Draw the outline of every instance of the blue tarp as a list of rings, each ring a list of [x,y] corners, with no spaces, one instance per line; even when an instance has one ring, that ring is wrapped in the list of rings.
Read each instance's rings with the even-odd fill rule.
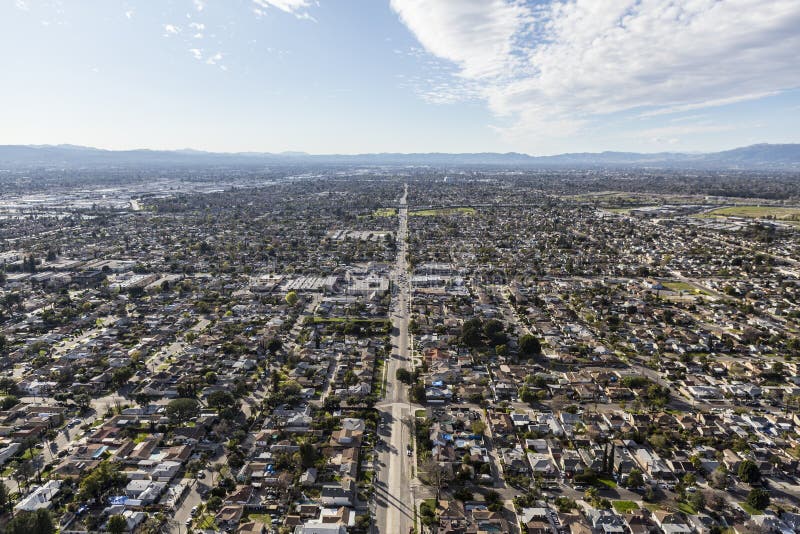
[[[124,505],[128,501],[128,497],[126,496],[114,496],[109,498],[109,504],[112,505]]]

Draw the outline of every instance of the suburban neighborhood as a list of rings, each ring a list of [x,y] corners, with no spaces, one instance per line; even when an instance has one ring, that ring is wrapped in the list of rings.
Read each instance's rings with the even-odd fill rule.
[[[571,184],[571,175],[547,178],[497,172],[439,174],[375,170],[362,174],[310,173],[289,179],[245,177],[234,187],[211,191],[202,180],[170,188],[167,178],[147,194],[129,185],[113,185],[102,199],[83,189],[52,210],[34,206],[32,193],[6,199],[2,232],[0,443],[2,521],[7,532],[116,533],[158,532],[472,534],[790,533],[800,531],[800,307],[800,213],[770,200],[754,215],[747,200],[701,191],[612,192]]]

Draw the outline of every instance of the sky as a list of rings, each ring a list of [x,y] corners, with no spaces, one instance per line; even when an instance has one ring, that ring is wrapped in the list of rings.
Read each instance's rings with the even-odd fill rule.
[[[612,150],[647,152],[723,150],[754,143],[800,143],[800,0],[409,0],[0,0],[0,144],[71,144],[113,149],[145,148],[275,152],[300,151],[319,154],[385,152],[522,152],[534,155]]]

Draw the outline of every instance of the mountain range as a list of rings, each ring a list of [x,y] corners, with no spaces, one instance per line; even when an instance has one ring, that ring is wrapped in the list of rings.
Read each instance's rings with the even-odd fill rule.
[[[758,144],[726,151],[706,153],[684,153],[676,152],[642,153],[627,152],[571,153],[548,156],[532,156],[520,153],[379,153],[348,155],[337,154],[315,155],[299,152],[270,153],[250,152],[226,153],[208,152],[189,149],[169,151],[143,149],[135,150],[108,150],[72,145],[0,145],[0,168],[95,168],[240,166],[245,167],[270,166],[382,166],[430,166],[435,167],[474,166],[544,168],[631,168],[721,170],[800,170],[800,144]]]

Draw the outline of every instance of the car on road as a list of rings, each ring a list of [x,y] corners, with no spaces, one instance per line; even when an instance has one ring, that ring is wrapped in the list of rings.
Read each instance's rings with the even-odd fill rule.
[[[190,515],[193,517],[197,515],[198,511],[198,506],[193,506],[190,512]]]

